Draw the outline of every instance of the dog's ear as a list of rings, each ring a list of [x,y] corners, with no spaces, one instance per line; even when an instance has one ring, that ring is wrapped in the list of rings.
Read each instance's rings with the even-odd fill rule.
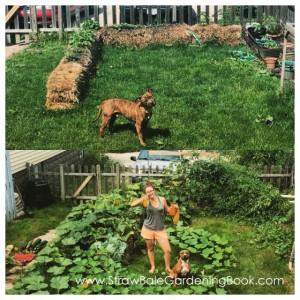
[[[148,89],[148,92],[152,94],[153,94],[153,90],[152,89]]]
[[[136,98],[135,102],[137,103],[141,103],[141,98],[143,97],[139,96],[141,97]]]

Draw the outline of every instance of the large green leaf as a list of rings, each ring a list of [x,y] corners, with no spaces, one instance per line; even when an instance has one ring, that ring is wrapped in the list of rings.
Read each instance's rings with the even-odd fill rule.
[[[30,283],[31,284],[26,287],[28,290],[32,290],[36,291],[41,290],[44,288],[48,287],[48,284],[44,283],[45,277],[40,275],[36,276],[33,276],[29,279],[31,279]]]
[[[206,258],[208,258],[210,254],[214,253],[214,252],[213,248],[207,248],[202,251],[202,256]]]
[[[219,253],[215,253],[211,256],[217,260],[221,260],[223,257],[223,255],[220,251]]]
[[[62,239],[61,243],[64,245],[68,246],[73,245],[74,245],[78,242],[72,237],[70,237]]]
[[[54,260],[53,258],[45,255],[40,255],[36,257],[35,260],[37,262],[42,263],[46,263],[50,262]]]
[[[46,271],[49,273],[53,273],[53,275],[59,275],[63,273],[65,269],[65,267],[62,267],[54,266],[50,268]]]
[[[69,286],[68,281],[69,283],[69,277],[67,276],[61,276],[57,277],[51,278],[51,287],[60,291],[60,290],[65,289],[67,289]]]

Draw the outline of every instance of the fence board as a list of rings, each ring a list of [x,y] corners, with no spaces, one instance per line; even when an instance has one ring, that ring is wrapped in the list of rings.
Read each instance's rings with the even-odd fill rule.
[[[82,183],[72,196],[72,198],[77,198],[77,197],[80,193],[87,185],[88,182],[92,179],[93,175],[89,175]]]
[[[83,21],[92,18],[102,26],[109,26],[113,24],[127,23],[136,24],[153,24],[154,20],[159,24],[180,23],[186,22],[190,25],[200,22],[202,12],[207,24],[211,21],[217,24],[223,15],[224,22],[227,14],[229,18],[226,22],[231,24],[235,23],[235,17],[239,18],[240,24],[244,24],[246,21],[251,22],[254,17],[259,22],[262,20],[263,14],[279,16],[284,23],[286,21],[291,23],[295,22],[294,12],[290,11],[287,6],[226,6],[216,6],[203,5],[173,6],[133,6],[114,5],[110,6],[104,5],[90,7],[87,5],[83,6],[84,10],[79,6],[75,6],[74,12],[70,5],[65,6],[65,14],[61,5],[56,6],[52,5],[51,27],[46,16],[46,6],[42,4],[42,14],[41,25],[37,25],[36,6],[34,5],[29,6],[30,14],[29,18],[27,14],[27,7],[23,6],[24,18],[24,28],[20,23],[21,19],[17,11],[14,13],[10,20],[6,25],[6,41],[10,43],[14,42],[21,43],[21,34],[25,34],[25,40],[29,41],[29,33],[46,32],[59,32],[61,38],[63,31],[69,32],[77,29]],[[152,16],[152,9],[157,8],[157,14]],[[238,16],[235,12],[237,7],[241,8]],[[6,5],[6,16],[11,13]]]
[[[48,171],[46,167],[41,170],[35,170],[33,165],[27,164],[27,169],[29,178],[38,178],[42,176],[49,184],[51,191],[54,196],[60,198],[63,202],[67,199],[72,199],[76,196],[81,202],[88,199],[95,199],[96,196],[110,191],[115,188],[119,188],[123,187],[134,179],[138,181],[144,178],[161,178],[169,176],[161,173],[164,171],[157,166],[155,168],[150,168],[147,173],[144,165],[141,171],[140,169],[131,167],[127,168],[116,165],[100,167],[100,165],[85,166],[77,165],[77,169],[74,164],[69,167],[65,165],[58,165],[58,171]],[[266,183],[270,183],[277,187],[280,191],[286,191],[290,189],[294,186],[294,166],[290,167],[286,166],[284,168],[281,166],[264,166],[263,170],[263,174],[257,176]]]

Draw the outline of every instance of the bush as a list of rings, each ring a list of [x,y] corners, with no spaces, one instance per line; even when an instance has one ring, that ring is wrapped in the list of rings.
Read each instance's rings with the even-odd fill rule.
[[[180,197],[184,197],[197,203],[203,206],[208,207],[218,214],[233,215],[243,218],[251,218],[255,217],[257,221],[261,221],[270,219],[277,215],[282,215],[286,214],[287,208],[282,199],[278,190],[270,185],[262,182],[254,171],[243,166],[220,161],[204,161],[200,160],[193,163],[186,162],[181,165],[173,175],[173,179],[169,182],[172,193]]]

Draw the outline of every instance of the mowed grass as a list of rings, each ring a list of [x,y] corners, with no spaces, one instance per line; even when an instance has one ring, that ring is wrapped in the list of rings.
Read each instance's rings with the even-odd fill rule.
[[[23,243],[27,241],[27,242],[47,233],[50,229],[55,229],[59,224],[67,215],[71,210],[71,206],[63,203],[55,203],[41,209],[32,209],[31,211],[32,215],[27,214],[24,217],[18,218],[7,224],[6,225],[6,235],[5,239],[7,244],[11,244],[18,247]]]
[[[100,141],[98,137],[98,129],[101,120],[96,123],[92,123],[97,113],[99,105],[105,99],[117,97],[134,101],[139,96],[149,89],[153,90],[157,104],[154,108],[152,118],[148,124],[148,129],[145,135],[146,149],[266,149],[292,149],[294,145],[294,88],[287,83],[283,94],[279,93],[279,79],[263,72],[264,66],[255,62],[246,62],[232,59],[232,52],[238,48],[222,46],[208,46],[200,47],[188,45],[176,45],[172,46],[154,45],[143,48],[107,46],[103,48],[102,58],[88,86],[85,99],[71,111],[55,112],[47,111],[45,107],[47,78],[63,56],[66,46],[54,42],[41,50],[31,50],[15,56],[6,63],[6,149],[97,149],[105,151],[136,151],[141,148],[135,130],[134,124],[122,117],[117,118],[112,135],[106,129],[104,139]],[[267,126],[262,120],[269,117],[273,118],[273,126]]]

